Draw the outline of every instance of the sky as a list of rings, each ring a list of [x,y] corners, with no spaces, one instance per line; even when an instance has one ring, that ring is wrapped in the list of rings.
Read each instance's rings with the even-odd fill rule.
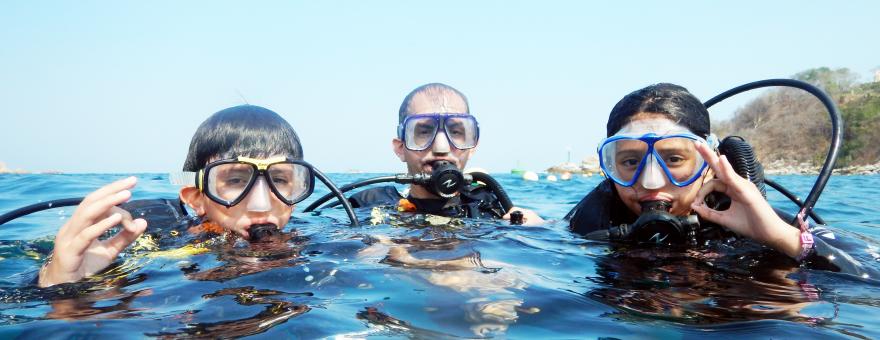
[[[596,145],[605,135],[605,123],[611,107],[627,93],[657,82],[679,83],[704,101],[736,85],[768,78],[784,78],[813,67],[847,67],[868,81],[880,64],[880,44],[876,43],[880,2],[756,1],[631,2],[541,1],[103,1],[1,1],[0,12],[0,162],[13,169],[77,173],[160,172],[180,171],[193,133],[204,119],[223,108],[248,103],[275,110],[291,123],[302,141],[306,160],[325,172],[404,172],[405,167],[391,151],[401,101],[415,86],[440,81],[464,92],[481,127],[481,143],[469,164],[497,173],[516,168],[539,171],[568,160],[577,161],[595,154]],[[758,93],[748,93],[711,108],[713,120],[723,120]]]

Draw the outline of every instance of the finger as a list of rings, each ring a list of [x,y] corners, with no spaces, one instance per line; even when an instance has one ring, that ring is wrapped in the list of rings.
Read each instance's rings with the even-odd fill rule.
[[[96,190],[85,197],[82,203],[89,203],[95,201],[112,194],[119,192],[119,191],[133,188],[137,182],[137,177],[131,176],[126,178],[113,182],[102,187]]]
[[[122,251],[137,239],[141,235],[143,234],[147,227],[147,221],[143,219],[133,219],[135,220],[127,219],[129,220],[123,219],[122,223],[124,227],[121,231],[108,240],[105,243],[110,251],[112,256],[114,256]]]
[[[706,205],[702,199],[691,204],[691,208],[701,217],[706,220],[721,225],[725,217],[724,213],[710,208]]]
[[[719,179],[712,179],[702,185],[697,194],[695,200],[694,198],[694,203],[702,204],[705,200],[705,196],[713,192],[727,193],[727,185]]]
[[[69,243],[69,247],[75,250],[76,254],[82,254],[92,242],[102,235],[102,234],[122,221],[122,214],[118,213],[111,213],[109,216],[86,228],[81,232]]]
[[[744,179],[738,174],[737,174],[726,155],[722,155],[719,162],[720,168],[724,173],[722,177],[726,179],[725,182],[729,183],[737,180]]]
[[[113,207],[126,201],[132,196],[130,190],[123,190],[114,194],[102,198],[85,205],[81,204],[71,219],[70,226],[66,233],[74,235],[81,233],[83,229],[87,228],[99,219],[104,218]]]
[[[707,145],[703,143],[695,142],[697,150],[703,158],[707,163],[710,168],[716,173],[716,177],[720,170],[719,156],[713,151]]]

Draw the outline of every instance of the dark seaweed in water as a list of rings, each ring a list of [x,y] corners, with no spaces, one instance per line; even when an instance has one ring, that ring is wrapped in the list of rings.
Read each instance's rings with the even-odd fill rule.
[[[800,268],[782,256],[749,243],[714,244],[698,250],[662,250],[639,247],[614,247],[605,243],[584,240],[569,233],[563,223],[539,227],[523,227],[485,221],[445,221],[410,215],[394,216],[394,209],[386,209],[381,223],[350,229],[344,212],[328,208],[317,215],[295,213],[289,225],[259,242],[232,237],[195,237],[176,226],[150,225],[147,230],[162,253],[141,249],[128,251],[115,266],[85,281],[41,289],[32,284],[42,259],[51,251],[52,236],[73,210],[66,208],[38,213],[0,227],[0,338],[78,337],[171,338],[255,336],[287,338],[364,337],[462,338],[485,337],[534,338],[707,338],[831,338],[835,337],[880,338],[876,317],[880,310],[880,283],[842,274]],[[880,196],[880,176],[833,177],[817,209],[835,228],[839,238],[852,240],[855,251],[850,254],[869,266],[877,266],[880,226],[874,200]],[[43,199],[82,195],[123,175],[0,175],[0,212]],[[579,177],[567,182],[524,182],[512,176],[497,176],[515,202],[551,219],[561,217],[600,179]],[[135,198],[174,197],[178,191],[163,176],[145,175],[134,190]],[[775,179],[799,194],[809,192],[812,177],[789,176]],[[772,204],[789,211],[794,210],[785,199],[771,191],[768,196]],[[373,175],[332,175],[336,183],[350,183]],[[363,221],[373,221],[372,210],[358,211]],[[206,249],[196,253],[178,252],[188,245]]]

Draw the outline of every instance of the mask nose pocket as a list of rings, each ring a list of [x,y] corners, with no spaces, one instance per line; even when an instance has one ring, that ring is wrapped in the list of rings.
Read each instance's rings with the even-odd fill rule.
[[[247,207],[248,211],[261,212],[269,211],[271,207],[269,187],[264,178],[261,175],[257,180],[248,196]]]
[[[655,158],[656,157],[652,154],[648,156],[647,163],[643,172],[641,175],[641,183],[644,188],[650,190],[659,189],[665,186],[666,184],[665,174]]]

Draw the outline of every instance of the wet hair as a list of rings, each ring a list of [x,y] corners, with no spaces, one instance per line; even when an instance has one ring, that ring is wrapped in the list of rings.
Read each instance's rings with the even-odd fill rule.
[[[649,86],[633,92],[622,98],[614,107],[609,116],[607,124],[607,136],[612,136],[627,124],[632,121],[635,116],[641,113],[658,114],[663,115],[688,129],[695,134],[707,139],[710,133],[710,121],[708,111],[701,101],[682,86],[666,83],[661,83]]]
[[[193,136],[183,168],[184,171],[198,171],[206,165],[209,159],[216,157],[223,159],[241,156],[256,158],[260,158],[278,155],[285,155],[294,159],[302,159],[303,153],[297,134],[289,123],[277,113],[263,107],[251,105],[242,105],[225,109],[215,113],[203,122],[198,128]]]
[[[413,113],[411,107],[410,107],[415,96],[423,93],[428,99],[434,101],[437,106],[443,106],[446,96],[453,95],[460,97],[463,101],[465,105],[465,112],[458,112],[461,113],[469,113],[469,106],[468,101],[465,95],[456,89],[448,85],[440,83],[430,83],[418,87],[410,92],[404,99],[399,110],[399,123],[402,123],[407,116]]]

